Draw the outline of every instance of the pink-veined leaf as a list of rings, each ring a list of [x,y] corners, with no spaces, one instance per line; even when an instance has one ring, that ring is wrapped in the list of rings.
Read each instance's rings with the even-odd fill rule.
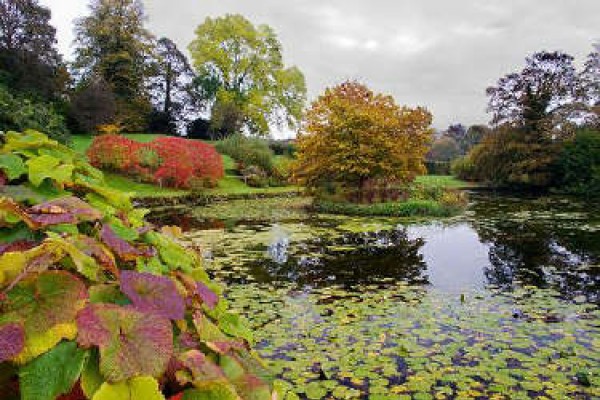
[[[87,298],[87,292],[84,283],[73,275],[65,271],[48,271],[29,277],[21,281],[7,293],[7,297],[3,305],[3,313],[14,315],[23,320],[26,334],[43,333],[55,325],[73,322],[77,313],[84,305]]]
[[[166,318],[174,320],[180,320],[184,318],[185,308],[185,304],[183,298],[178,292],[175,284],[170,278],[155,275],[148,273],[141,273],[133,271],[123,271],[121,274],[121,291],[127,295],[132,302],[134,307],[144,311],[153,312]]]
[[[8,212],[17,216],[26,223],[29,228],[35,230],[52,225],[67,224],[75,224],[82,221],[92,221],[102,219],[102,214],[77,197],[66,197],[37,205],[26,210],[10,199],[4,197],[0,201],[0,209]]]
[[[40,243],[34,241],[28,240],[19,240],[14,242],[6,244],[0,244],[0,255],[9,252],[21,252],[29,250],[33,248]]]
[[[114,257],[106,246],[92,238],[81,235],[71,241],[72,243],[85,254],[94,258],[104,270],[109,272],[114,276],[118,278],[120,274],[120,272],[118,268]]]
[[[135,247],[115,234],[115,232],[107,225],[103,225],[101,232],[101,239],[122,261],[132,261],[140,257],[151,257],[155,254],[153,250],[149,248],[139,248]]]
[[[224,355],[229,354],[234,351],[240,351],[249,350],[249,348],[245,341],[241,340],[229,340],[225,341],[218,341],[206,342],[206,345],[212,350],[219,354]]]
[[[215,308],[220,298],[209,288],[205,284],[201,282],[196,282],[197,293],[203,302],[208,308],[213,309]]]
[[[137,376],[145,375],[158,377],[164,373],[173,352],[173,344],[171,323],[166,319],[152,313],[145,313],[129,306],[123,307],[111,304],[91,304],[77,315],[78,341],[81,346],[98,346],[100,350],[100,370],[105,379],[110,382],[118,382]]]
[[[49,201],[32,207],[26,211],[30,218],[41,227],[58,224],[67,223],[77,223],[83,221],[95,221],[102,218],[102,214],[85,202],[77,197],[70,196]]]
[[[0,326],[0,363],[1,363],[14,357],[20,353],[24,347],[25,337],[24,329],[20,323],[10,323]]]

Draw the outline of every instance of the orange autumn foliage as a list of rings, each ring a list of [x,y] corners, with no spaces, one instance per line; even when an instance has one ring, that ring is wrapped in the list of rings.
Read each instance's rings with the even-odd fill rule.
[[[332,88],[328,88],[311,106],[307,113],[297,143],[297,160],[294,166],[293,175],[297,182],[311,189],[317,188],[333,183],[347,187],[362,188],[367,185],[403,185],[413,180],[416,176],[425,172],[423,161],[433,134],[431,127],[432,115],[424,107],[411,108],[398,106],[391,96],[375,93],[366,86],[356,82],[346,82]]]

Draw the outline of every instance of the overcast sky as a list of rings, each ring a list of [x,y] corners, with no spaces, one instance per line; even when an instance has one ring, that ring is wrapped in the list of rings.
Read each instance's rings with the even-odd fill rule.
[[[195,27],[208,17],[238,12],[258,24],[266,23],[274,28],[283,44],[286,64],[296,64],[306,75],[310,99],[314,99],[326,87],[348,79],[358,79],[376,90],[394,95],[399,104],[426,106],[432,111],[436,128],[442,128],[453,122],[468,124],[487,122],[485,88],[493,83],[502,75],[519,69],[527,55],[539,50],[562,50],[574,55],[580,64],[595,42],[600,40],[600,0],[325,0],[144,0],[148,17],[148,28],[157,36],[166,36],[173,39],[183,51],[192,39]],[[71,51],[73,20],[87,12],[87,0],[40,0],[53,11],[53,23],[57,27],[60,49],[67,56]]]

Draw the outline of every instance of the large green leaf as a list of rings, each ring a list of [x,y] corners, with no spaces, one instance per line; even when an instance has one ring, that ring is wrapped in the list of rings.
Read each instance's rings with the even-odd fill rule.
[[[144,376],[133,378],[125,382],[121,382],[114,384],[104,383],[94,395],[92,400],[163,400],[165,399],[159,389],[157,381],[151,377]]]
[[[0,154],[0,167],[5,173],[9,180],[13,180],[19,177],[27,172],[27,169],[21,157],[14,154]]]
[[[72,178],[74,166],[71,164],[66,164],[60,165],[62,160],[48,155],[44,155],[28,160],[27,165],[29,169],[29,180],[33,185],[38,186],[42,183],[44,179],[49,178],[61,183],[70,182]]]
[[[69,393],[82,372],[85,362],[88,356],[88,352],[78,348],[75,342],[62,342],[46,353],[35,359],[20,369],[19,374],[19,381],[21,392],[22,400],[54,400],[58,395],[62,394]]]
[[[165,371],[173,352],[172,324],[166,319],[155,314],[141,312],[131,307],[122,307],[112,304],[90,304],[77,315],[77,324],[79,332],[78,341],[83,347],[98,346],[100,350],[100,370],[105,379],[110,382],[120,382],[139,375],[161,376]]]
[[[92,398],[104,382],[104,380],[100,372],[99,367],[99,356],[96,350],[92,350],[90,355],[82,372],[80,382],[82,390],[87,398]]]
[[[165,236],[155,232],[148,232],[144,237],[146,242],[154,246],[158,251],[162,261],[173,269],[177,269],[188,273],[201,265],[200,259],[193,253],[188,251],[183,247]]]

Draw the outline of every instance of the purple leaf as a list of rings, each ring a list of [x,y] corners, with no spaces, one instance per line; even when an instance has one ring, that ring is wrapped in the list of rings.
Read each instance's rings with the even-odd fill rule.
[[[124,261],[132,261],[140,257],[152,257],[155,253],[150,249],[140,249],[135,247],[115,234],[113,230],[107,225],[103,225],[101,232],[101,239],[108,247],[112,249],[117,256]]]
[[[154,275],[149,273],[140,273],[133,271],[122,271],[121,276],[121,291],[129,297],[132,302],[134,307],[144,311],[154,312],[163,317],[174,320],[180,320],[184,318],[185,310],[185,304],[183,298],[178,292],[174,282],[168,278]]]
[[[94,345],[99,347],[100,353],[100,370],[105,379],[110,382],[119,382],[138,376],[160,376],[164,373],[173,354],[173,340],[171,323],[166,319],[154,313],[145,313],[129,306],[123,307],[112,304],[91,304],[77,316],[78,341],[81,346],[88,347]]]
[[[204,284],[200,282],[196,283],[197,288],[197,292],[202,301],[211,309],[214,309],[218,302],[219,298],[215,293]]]
[[[0,363],[1,363],[14,357],[20,353],[24,346],[25,335],[23,327],[17,323],[9,323],[0,327]]]
[[[75,223],[82,221],[94,221],[102,218],[102,214],[85,202],[76,197],[65,197],[37,205],[27,210],[27,214],[33,223],[41,227],[58,224]]]

